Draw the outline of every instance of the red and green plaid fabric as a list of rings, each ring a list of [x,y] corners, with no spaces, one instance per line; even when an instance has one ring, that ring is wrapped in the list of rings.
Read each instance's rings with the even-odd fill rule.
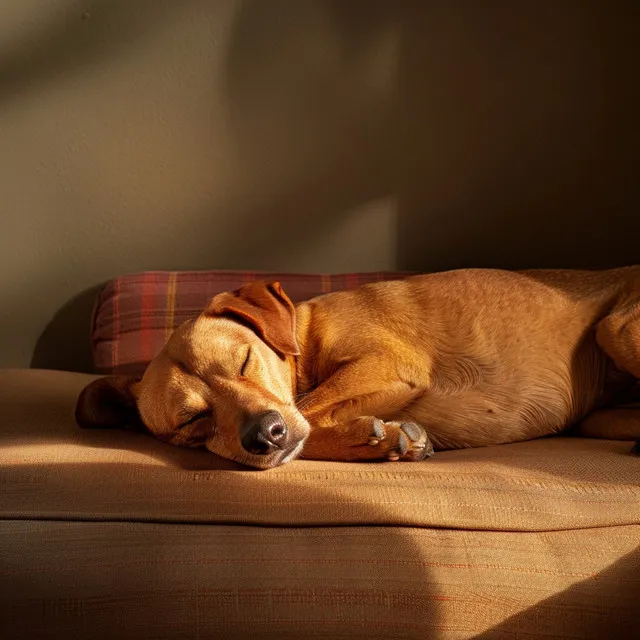
[[[174,328],[183,322],[198,315],[214,295],[237,288],[254,280],[278,280],[294,303],[306,300],[324,293],[353,288],[367,283],[401,278],[409,274],[388,272],[360,273],[334,275],[263,273],[240,271],[188,271],[170,272],[151,271],[120,277],[108,282],[100,293],[93,321],[92,344],[96,371],[102,373],[140,375],[163,346]]]

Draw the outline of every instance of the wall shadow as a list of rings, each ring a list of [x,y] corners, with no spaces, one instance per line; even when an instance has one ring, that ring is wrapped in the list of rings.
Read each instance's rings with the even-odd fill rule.
[[[400,5],[379,0],[344,2],[332,0],[283,0],[276,5],[257,0],[246,0],[238,9],[231,30],[223,77],[227,116],[238,167],[260,199],[235,210],[234,219],[246,221],[227,228],[228,247],[241,247],[242,254],[253,269],[251,256],[257,253],[274,256],[267,268],[278,269],[278,255],[283,252],[303,252],[305,246],[321,244],[323,236],[334,231],[354,207],[395,193],[394,174],[397,125],[395,118],[395,46]]]
[[[429,271],[466,267],[532,268],[537,267],[609,267],[640,262],[636,238],[640,229],[640,190],[635,167],[640,147],[636,123],[634,72],[640,47],[633,33],[640,12],[639,4],[620,0],[605,4],[594,0],[548,4],[529,0],[515,4],[501,0],[488,7],[480,3],[414,3],[409,12],[399,58],[399,91],[402,108],[402,185],[400,191],[398,242],[399,268]]]
[[[71,299],[57,311],[48,323],[36,342],[30,364],[30,368],[62,370],[88,373],[94,371],[91,341],[93,312],[95,307],[98,295],[103,285],[97,285],[83,291]]]
[[[515,637],[533,626],[538,630],[539,637],[558,637],[561,632],[564,637],[575,638],[610,638],[631,639],[640,636],[640,551],[640,545],[637,550],[631,552],[603,571],[586,580],[579,582],[568,589],[519,614],[513,616],[484,633],[474,636],[474,640],[490,640]],[[577,600],[584,602],[584,606],[579,609],[569,605]],[[621,607],[627,611],[626,615],[620,615]]]

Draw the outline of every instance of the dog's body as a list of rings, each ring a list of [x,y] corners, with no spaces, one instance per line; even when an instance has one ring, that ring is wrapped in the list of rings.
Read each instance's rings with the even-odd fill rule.
[[[215,298],[199,318],[179,327],[140,381],[123,378],[101,379],[86,389],[78,402],[77,419],[84,426],[111,426],[136,420],[136,408],[146,428],[162,439],[185,446],[204,445],[219,455],[261,468],[275,466],[298,456],[336,460],[420,460],[436,449],[470,447],[526,440],[555,433],[579,422],[582,434],[628,441],[640,438],[640,413],[632,405],[640,377],[640,266],[606,271],[541,270],[522,272],[491,270],[460,270],[368,285],[353,290],[324,295],[294,307],[277,284],[254,283]]]

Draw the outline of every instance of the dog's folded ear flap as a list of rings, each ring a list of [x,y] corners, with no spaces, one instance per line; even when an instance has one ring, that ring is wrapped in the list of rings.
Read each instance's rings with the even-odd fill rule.
[[[84,388],[79,397],[76,405],[75,416],[77,424],[84,428],[121,428],[137,431],[148,432],[141,419],[137,408],[134,390],[138,379],[130,376],[110,376],[97,379]]]
[[[279,282],[268,282],[258,281],[243,286],[236,291],[222,293],[214,297],[205,310],[205,315],[222,316],[228,316],[238,319],[252,328],[269,346],[282,355],[299,355],[299,349],[295,332],[295,307],[283,290]]]

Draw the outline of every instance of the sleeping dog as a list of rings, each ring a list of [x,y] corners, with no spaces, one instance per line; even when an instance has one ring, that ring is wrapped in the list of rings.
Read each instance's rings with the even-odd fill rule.
[[[516,272],[482,269],[461,270],[366,285],[353,290],[327,294],[294,306],[278,283],[255,282],[216,296],[198,317],[179,326],[140,379],[117,375],[96,380],[83,390],[77,402],[76,419],[82,427],[124,427],[144,429],[165,442],[180,446],[205,447],[220,456],[264,470],[298,458],[350,461],[372,460],[419,461],[438,450],[517,442],[557,433],[574,425],[579,435],[632,441],[640,438],[640,290],[640,266],[604,271],[538,270]]]

